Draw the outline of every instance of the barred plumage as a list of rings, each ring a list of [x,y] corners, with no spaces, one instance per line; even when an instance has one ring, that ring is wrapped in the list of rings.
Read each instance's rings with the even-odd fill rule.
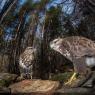
[[[33,65],[35,61],[36,48],[35,50],[33,47],[27,47],[24,52],[20,55],[19,64],[20,68],[20,72],[22,76],[26,75],[30,75],[32,79],[32,73]]]
[[[58,38],[50,42],[50,47],[56,51],[60,53],[65,57],[73,62],[74,67],[74,71],[77,73],[81,74],[82,75],[89,75],[87,74],[88,70],[88,67],[92,67],[95,66],[95,43],[91,40],[84,37],[76,36],[72,36],[70,37],[62,38]],[[71,80],[73,79],[72,77]],[[70,82],[71,84],[71,81]]]
[[[50,47],[59,52],[67,58],[72,61],[72,57],[81,58],[83,56],[88,55],[92,56],[95,55],[95,43],[91,40],[84,37],[76,36],[72,36],[70,37],[62,38],[58,38],[54,40],[51,42],[50,43]]]

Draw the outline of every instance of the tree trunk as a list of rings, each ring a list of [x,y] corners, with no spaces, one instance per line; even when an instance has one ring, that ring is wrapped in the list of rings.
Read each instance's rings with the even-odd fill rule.
[[[1,24],[4,18],[7,14],[12,8],[17,1],[18,0],[8,0],[10,1],[6,4],[4,6],[0,14],[0,22]]]

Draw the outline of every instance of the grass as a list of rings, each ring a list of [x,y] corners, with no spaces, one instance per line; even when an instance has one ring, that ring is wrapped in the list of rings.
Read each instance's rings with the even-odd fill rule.
[[[0,79],[0,87],[4,86],[7,87],[10,85],[11,81],[12,80],[8,80]]]
[[[53,75],[50,79],[50,80],[57,81],[66,81],[72,76],[73,72],[64,72],[66,73],[62,73],[55,75]]]

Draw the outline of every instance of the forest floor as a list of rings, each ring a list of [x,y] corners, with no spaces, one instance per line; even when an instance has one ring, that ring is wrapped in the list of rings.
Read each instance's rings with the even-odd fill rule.
[[[6,93],[10,95],[15,95],[13,94],[18,95],[68,95],[66,94],[73,95],[88,95],[86,94],[90,95],[95,94],[95,85],[94,87],[95,83],[94,84],[95,80],[95,72],[93,72],[91,76],[87,79],[89,80],[85,80],[84,84],[80,86],[76,85],[78,86],[72,87],[68,86],[64,86],[64,85],[63,81],[58,81],[60,76],[61,76],[61,80],[63,80],[63,76],[62,78],[61,73],[60,75],[53,77],[53,80],[48,80],[34,79],[30,80],[32,79],[18,80],[19,79],[17,75],[13,74],[3,73],[0,74],[0,95],[4,94],[5,95],[4,93]],[[66,72],[65,74],[62,74],[64,76],[66,76]],[[80,80],[79,84],[81,82]],[[68,77],[70,77],[69,75]]]

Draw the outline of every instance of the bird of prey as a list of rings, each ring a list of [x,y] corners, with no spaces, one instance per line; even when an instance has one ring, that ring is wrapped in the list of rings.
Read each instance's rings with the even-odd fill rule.
[[[74,79],[76,78],[76,74],[80,74],[84,76],[86,76],[88,71],[89,73],[90,71],[89,72],[90,68],[88,67],[92,67],[95,66],[95,43],[91,40],[87,38],[80,36],[71,36],[69,37],[64,38],[60,38],[54,39],[54,40],[50,42],[50,47],[54,50],[58,52],[64,56],[66,58],[71,61],[72,61],[74,68],[74,73],[70,79],[66,84],[71,84]]]
[[[19,64],[21,76],[22,78],[26,76],[27,77],[29,77],[30,76],[32,80],[32,73],[34,72],[32,72],[34,61],[35,63],[35,59],[36,49],[32,47],[27,47],[23,53],[21,53],[19,60]]]

